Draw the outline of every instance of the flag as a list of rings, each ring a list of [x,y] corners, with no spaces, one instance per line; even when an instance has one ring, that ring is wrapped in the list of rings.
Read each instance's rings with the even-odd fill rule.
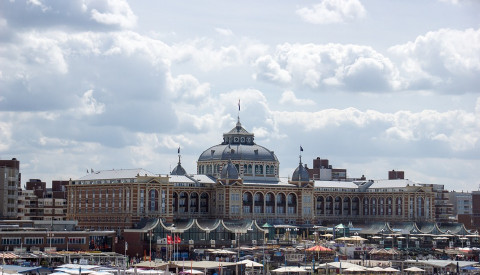
[[[240,100],[239,98],[238,105],[238,109],[240,112]]]
[[[304,151],[302,146],[300,146],[300,151]]]
[[[172,237],[171,235],[167,235],[167,244],[173,244]]]
[[[181,243],[181,238],[179,236],[175,236],[175,243],[177,244]]]

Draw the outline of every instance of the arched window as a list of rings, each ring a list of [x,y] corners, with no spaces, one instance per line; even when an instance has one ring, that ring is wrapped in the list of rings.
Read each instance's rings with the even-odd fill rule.
[[[320,196],[316,198],[316,215],[323,215],[324,213],[324,198],[321,196]]]
[[[287,212],[288,210],[288,214],[295,214],[298,212],[296,211],[297,205],[297,198],[295,194],[291,193],[289,193],[287,199],[288,207]]]
[[[276,205],[277,213],[281,214],[285,214],[286,208],[286,202],[285,195],[281,193],[278,193],[276,197]]]
[[[402,215],[402,201],[403,201],[401,197],[398,197],[396,200],[396,215]]]
[[[373,216],[377,215],[377,207],[376,198],[372,198],[371,201],[371,210],[370,214]]]
[[[365,197],[363,200],[363,215],[368,215],[369,213],[369,199]]]
[[[248,166],[248,174],[252,174],[252,166],[250,163]]]
[[[265,204],[266,206],[265,211],[267,214],[271,214],[275,213],[275,201],[274,194],[272,193],[267,193],[265,196]]]

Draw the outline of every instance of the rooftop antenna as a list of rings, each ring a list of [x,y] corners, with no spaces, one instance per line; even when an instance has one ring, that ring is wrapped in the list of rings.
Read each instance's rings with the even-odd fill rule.
[[[182,163],[181,162],[180,147],[179,145],[178,149],[177,153],[178,151],[178,164]]]
[[[237,118],[239,123],[240,121],[239,115],[241,108],[240,102],[241,103],[239,98],[238,103],[238,111]]]

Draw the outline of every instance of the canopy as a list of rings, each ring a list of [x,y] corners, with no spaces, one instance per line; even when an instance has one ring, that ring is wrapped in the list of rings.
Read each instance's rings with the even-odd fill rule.
[[[220,250],[216,250],[209,252],[212,254],[236,254],[236,252],[228,250],[222,249]]]
[[[185,270],[184,270],[178,273],[181,274],[206,274],[202,271],[191,269],[187,269]]]
[[[399,272],[401,271],[391,267],[388,267],[384,269],[384,271],[389,272]]]
[[[382,268],[377,266],[375,267],[370,268],[366,269],[369,271],[378,272],[382,272],[386,271]]]
[[[350,272],[362,272],[368,270],[364,267],[362,266],[354,266],[347,268],[343,271]]]
[[[86,269],[64,268],[57,268],[56,271],[59,271],[64,273],[73,274],[87,274],[95,272],[92,270]]]
[[[279,268],[272,270],[271,271],[271,272],[284,273],[296,272],[301,273],[308,273],[308,272],[305,268],[301,267],[293,266],[286,266],[284,267]]]
[[[404,271],[417,272],[424,272],[426,271],[422,269],[414,266],[409,268],[404,269]]]
[[[143,270],[139,269],[138,271],[137,269],[137,274],[153,275],[158,274],[162,274],[166,273],[162,270]]]
[[[247,259],[248,260],[243,260],[238,262],[238,263],[243,264],[247,265],[245,266],[250,268],[257,267],[263,267],[263,264],[255,262],[256,261],[252,261]]]

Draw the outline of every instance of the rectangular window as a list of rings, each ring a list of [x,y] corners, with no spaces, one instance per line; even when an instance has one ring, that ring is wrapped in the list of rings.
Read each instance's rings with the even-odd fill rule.
[[[140,212],[143,213],[145,212],[144,203],[144,190],[140,190]]]
[[[6,238],[2,238],[2,242],[1,240],[2,245],[20,245],[21,241],[21,238],[12,237],[8,237]]]
[[[234,214],[236,214],[240,213],[240,206],[236,205],[232,206],[231,206],[230,210],[231,210],[230,212]]]
[[[44,243],[44,238],[40,237],[29,237],[25,238],[25,244],[30,245],[40,245]]]
[[[128,189],[126,192],[126,210],[129,210],[130,206],[130,193]]]
[[[71,244],[85,244],[86,242],[86,238],[84,237],[69,237],[68,239],[68,243]]]
[[[273,206],[266,206],[266,213],[270,214],[273,213]]]
[[[166,213],[166,192],[167,191],[163,190],[161,192],[161,211],[162,213]]]

